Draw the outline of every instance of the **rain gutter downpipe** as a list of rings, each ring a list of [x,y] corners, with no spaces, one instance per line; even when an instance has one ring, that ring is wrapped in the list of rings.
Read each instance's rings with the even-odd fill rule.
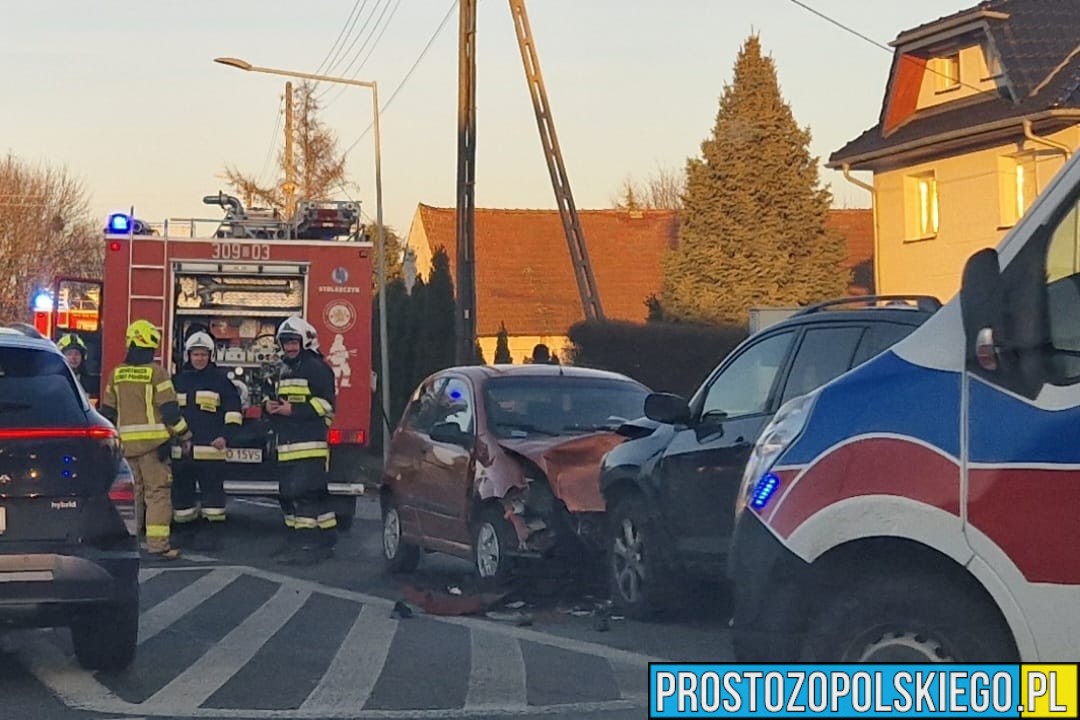
[[[871,294],[881,294],[881,287],[879,273],[879,242],[878,211],[875,187],[851,175],[851,168],[850,163],[843,163],[842,168],[842,174],[846,181],[869,192],[871,197],[873,222],[873,255],[871,259],[873,271],[874,285]]]
[[[1023,118],[1022,123],[1025,137],[1035,143],[1056,149],[1063,153],[1067,162],[1071,158],[1072,151],[1068,146],[1053,140],[1034,134],[1032,127],[1032,122],[1030,118]]]

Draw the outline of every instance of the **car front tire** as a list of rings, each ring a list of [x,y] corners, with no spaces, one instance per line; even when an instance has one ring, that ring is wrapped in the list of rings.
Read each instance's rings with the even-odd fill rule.
[[[619,499],[609,514],[607,553],[608,576],[613,605],[617,612],[633,619],[643,620],[655,617],[667,604],[670,579],[661,561],[654,524],[642,498],[636,494]]]

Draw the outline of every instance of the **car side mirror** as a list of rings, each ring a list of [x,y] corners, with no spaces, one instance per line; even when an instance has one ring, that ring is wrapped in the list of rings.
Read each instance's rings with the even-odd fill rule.
[[[447,423],[437,423],[430,430],[429,435],[433,441],[443,443],[457,445],[471,450],[472,442],[472,436],[462,430],[458,424],[446,422]]]
[[[678,395],[667,393],[651,393],[645,398],[644,409],[645,413],[648,418],[657,422],[674,425],[681,424],[689,424],[691,417],[691,410],[686,399]]]
[[[963,270],[960,299],[968,360],[976,363],[985,371],[997,371],[1000,360],[998,350],[1003,312],[1003,293],[998,253],[995,249],[987,248],[977,252],[969,258]]]

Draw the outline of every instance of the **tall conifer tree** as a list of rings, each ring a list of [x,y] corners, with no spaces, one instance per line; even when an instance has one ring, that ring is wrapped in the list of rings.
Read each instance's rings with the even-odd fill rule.
[[[842,294],[848,283],[840,264],[844,256],[843,240],[826,230],[831,193],[819,183],[818,159],[809,153],[810,130],[799,127],[781,94],[773,59],[763,56],[759,37],[750,35],[736,58],[733,81],[724,87],[712,135],[701,144],[702,156],[688,160],[686,189],[678,247],[665,256],[663,306],[668,316],[679,319],[744,324],[751,306],[795,306]]]

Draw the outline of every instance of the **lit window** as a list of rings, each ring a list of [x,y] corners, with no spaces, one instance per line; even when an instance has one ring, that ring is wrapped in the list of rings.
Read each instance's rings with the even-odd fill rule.
[[[920,236],[929,236],[937,233],[939,221],[938,208],[938,197],[936,179],[933,175],[917,177],[919,205],[918,230]]]
[[[939,90],[945,90],[957,87],[960,83],[960,56],[958,52],[948,56],[936,59],[934,64],[937,77],[937,86]]]

